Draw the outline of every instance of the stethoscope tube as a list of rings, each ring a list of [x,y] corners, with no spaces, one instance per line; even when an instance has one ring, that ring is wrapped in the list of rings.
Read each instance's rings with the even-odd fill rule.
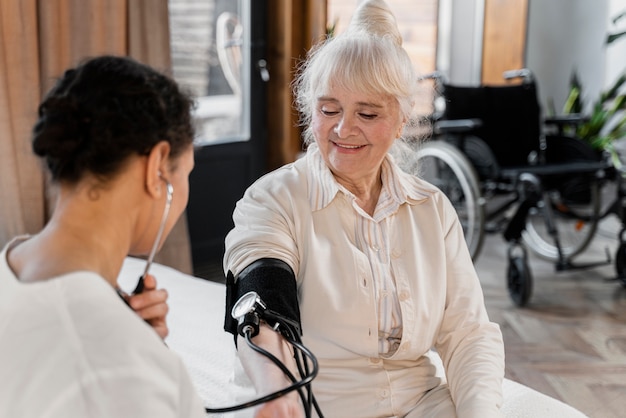
[[[306,417],[310,417],[310,405],[302,391],[302,387],[309,387],[311,382],[317,375],[319,368],[317,360],[313,354],[305,347],[301,344],[289,338],[285,339],[300,351],[311,361],[313,370],[301,380],[299,382],[282,362],[269,352],[255,344],[252,340],[251,335],[251,330],[244,330],[244,337],[249,347],[255,351],[265,356],[278,366],[293,383],[293,384],[285,388],[247,402],[231,406],[218,408],[209,407],[205,407],[206,413],[220,413],[231,412],[256,406],[261,404],[278,398],[298,389],[305,408]],[[319,412],[319,416],[324,417]]]
[[[281,333],[287,342],[291,344],[294,348],[294,355],[300,375],[305,377],[298,381],[283,363],[271,353],[255,344],[252,340],[253,330],[252,326],[242,328],[242,333],[249,347],[255,351],[265,356],[273,362],[289,379],[292,383],[292,385],[259,398],[240,404],[221,408],[205,407],[206,413],[219,413],[230,412],[248,408],[267,402],[274,400],[291,392],[297,390],[302,401],[306,418],[311,418],[311,407],[313,406],[318,414],[319,418],[325,418],[320,409],[311,390],[311,383],[318,373],[319,369],[319,365],[317,360],[313,353],[302,344],[297,335],[295,335],[289,326],[284,326]],[[309,367],[308,360],[311,364],[312,369],[309,373]],[[306,396],[303,391],[303,387],[307,392]],[[277,327],[273,328],[276,332]]]
[[[148,258],[144,271],[132,293],[133,294],[141,293],[144,289],[144,280],[148,273],[160,243],[165,227],[173,198],[173,192],[174,192],[172,184],[168,180],[162,179],[166,184],[166,189],[167,193],[165,205],[159,228]]]

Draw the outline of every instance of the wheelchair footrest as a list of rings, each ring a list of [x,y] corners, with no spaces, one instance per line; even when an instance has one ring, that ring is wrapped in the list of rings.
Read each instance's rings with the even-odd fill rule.
[[[614,282],[619,281],[622,286],[626,288],[626,277],[622,276],[616,276],[618,277],[608,278],[604,280],[607,282]]]
[[[589,269],[593,268],[598,267],[612,263],[612,258],[607,248],[606,251],[606,259],[600,261],[581,263],[575,263],[568,259],[558,261],[555,265],[556,271],[580,270],[585,269]]]

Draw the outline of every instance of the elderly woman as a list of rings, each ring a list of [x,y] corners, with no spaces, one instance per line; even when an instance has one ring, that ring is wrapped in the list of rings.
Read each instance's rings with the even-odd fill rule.
[[[346,32],[317,46],[302,66],[295,84],[297,103],[306,127],[305,140],[308,145],[306,156],[263,177],[249,188],[234,210],[234,228],[227,237],[224,265],[231,281],[229,307],[243,294],[254,289],[270,309],[301,323],[303,343],[318,357],[320,371],[312,386],[321,411],[331,417],[499,417],[504,366],[503,342],[499,326],[488,319],[481,289],[455,210],[443,193],[431,185],[400,170],[390,153],[408,121],[416,93],[417,81],[393,16],[383,0],[362,1]],[[244,344],[238,343],[238,356],[258,393],[267,393],[290,384],[279,369]],[[293,354],[281,335],[263,322],[253,342],[270,351],[295,370]],[[292,394],[260,406],[255,417],[298,417],[304,414],[297,396]],[[435,368],[428,355],[432,348],[442,357],[448,383],[435,375]],[[225,328],[237,332],[227,319]]]
[[[0,417],[204,417],[204,408],[182,361],[166,347],[161,338],[168,332],[165,323],[165,290],[155,290],[155,278],[149,275],[144,280],[145,292],[131,297],[118,290],[117,277],[127,254],[147,255],[157,250],[186,206],[188,195],[188,176],[193,167],[193,132],[190,114],[191,100],[172,79],[128,58],[105,56],[91,59],[64,73],[39,107],[39,118],[33,130],[32,145],[34,152],[44,160],[58,193],[53,215],[42,231],[32,236],[17,237],[2,250],[0,259]],[[140,310],[139,316],[128,305]]]

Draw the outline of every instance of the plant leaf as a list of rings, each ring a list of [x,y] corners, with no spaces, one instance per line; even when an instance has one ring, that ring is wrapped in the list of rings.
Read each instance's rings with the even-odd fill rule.
[[[564,106],[563,111],[566,114],[576,113],[580,113],[580,110],[578,108],[580,105],[579,97],[580,99],[580,90],[578,87],[572,86]]]
[[[605,42],[607,45],[612,43],[620,38],[625,35],[626,35],[626,31],[622,31],[622,32],[611,34],[608,35]]]
[[[615,24],[621,19],[625,16],[626,16],[626,11],[624,11],[617,15],[612,19],[612,23]]]

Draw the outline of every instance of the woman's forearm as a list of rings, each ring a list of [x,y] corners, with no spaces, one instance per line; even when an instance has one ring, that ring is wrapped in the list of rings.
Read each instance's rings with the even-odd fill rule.
[[[252,382],[256,390],[258,395],[265,395],[275,391],[283,389],[292,384],[291,380],[287,377],[283,371],[267,357],[253,350],[247,343],[244,338],[240,336],[238,340],[238,351],[241,362],[246,373]],[[292,348],[285,340],[280,333],[274,331],[267,324],[261,324],[258,335],[253,338],[253,342],[260,347],[269,352],[282,362],[296,378],[299,378],[293,354]],[[295,391],[287,396],[297,397],[297,392]]]

